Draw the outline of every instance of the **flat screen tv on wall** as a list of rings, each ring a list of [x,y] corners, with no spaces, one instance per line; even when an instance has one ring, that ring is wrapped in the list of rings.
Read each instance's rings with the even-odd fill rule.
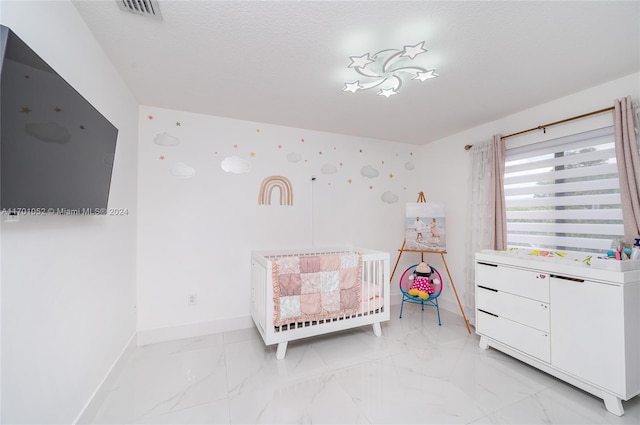
[[[0,25],[0,81],[0,207],[4,214],[106,214],[118,131],[108,120],[9,28]]]

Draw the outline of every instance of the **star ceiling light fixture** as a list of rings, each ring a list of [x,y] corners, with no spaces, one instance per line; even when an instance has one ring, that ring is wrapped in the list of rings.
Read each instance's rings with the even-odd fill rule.
[[[394,49],[383,50],[371,55],[367,53],[361,56],[351,56],[348,68],[353,68],[358,75],[365,78],[365,80],[360,79],[352,82],[346,82],[342,91],[354,93],[361,90],[379,88],[377,95],[387,97],[398,94],[404,79],[408,78],[423,82],[428,79],[439,77],[434,68],[428,69],[414,64],[414,59],[421,54],[426,52],[423,41],[415,45],[406,45],[402,50]]]

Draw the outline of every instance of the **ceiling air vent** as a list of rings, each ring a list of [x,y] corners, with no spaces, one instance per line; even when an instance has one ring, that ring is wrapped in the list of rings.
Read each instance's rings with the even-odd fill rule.
[[[159,20],[162,20],[160,13],[158,2],[157,0],[116,0],[120,9],[124,11],[127,11],[138,15],[145,16]]]

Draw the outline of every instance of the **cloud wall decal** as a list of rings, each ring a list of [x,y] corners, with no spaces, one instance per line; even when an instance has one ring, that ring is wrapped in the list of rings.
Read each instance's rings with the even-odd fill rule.
[[[172,176],[179,178],[192,178],[195,174],[195,169],[182,162],[178,162],[169,171]]]
[[[226,172],[230,172],[238,174],[247,173],[251,171],[251,166],[249,162],[243,159],[236,156],[226,157],[221,163],[221,168]]]
[[[378,170],[374,168],[370,165],[368,165],[361,168],[360,173],[363,176],[369,178],[375,178],[379,176],[379,174]]]
[[[154,143],[160,146],[177,146],[181,143],[180,142],[178,138],[166,132],[165,133],[157,134],[154,139]]]
[[[55,122],[49,122],[47,123],[29,123],[25,125],[25,132],[39,140],[44,142],[64,144],[70,141],[71,136],[67,128]]]
[[[397,195],[390,191],[387,191],[382,194],[381,199],[383,202],[391,204],[396,203],[399,199]]]

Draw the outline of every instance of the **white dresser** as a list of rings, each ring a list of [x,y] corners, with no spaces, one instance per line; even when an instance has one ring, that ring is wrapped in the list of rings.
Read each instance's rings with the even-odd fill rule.
[[[622,402],[640,394],[640,270],[622,272],[590,267],[567,260],[558,262],[532,257],[516,256],[501,252],[476,253],[476,332],[481,336],[480,346],[485,349],[491,347],[510,355],[603,399],[607,410],[620,417],[624,413]]]

